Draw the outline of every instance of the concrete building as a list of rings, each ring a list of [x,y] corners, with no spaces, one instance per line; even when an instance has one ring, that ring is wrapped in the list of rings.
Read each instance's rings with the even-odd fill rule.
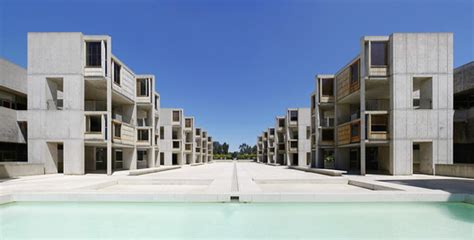
[[[160,113],[161,119],[160,124],[160,131],[162,133],[159,145],[160,145],[160,149],[161,163],[163,165],[183,165],[186,161],[184,153],[184,149],[183,144],[185,140],[184,137],[184,130],[185,124],[183,110],[175,108],[161,108]],[[192,132],[192,126],[191,129]]]
[[[274,164],[276,163],[275,138],[275,128],[272,127],[267,129],[268,136],[267,141],[267,158],[266,162],[270,164]]]
[[[455,111],[454,120],[454,163],[474,163],[474,62],[470,62],[459,67],[454,70],[454,107]]]
[[[309,166],[311,162],[310,133],[310,108],[291,108],[287,110],[285,126],[286,148],[286,159],[287,157],[286,165],[291,166],[301,166],[299,167]]]
[[[115,170],[153,167],[159,164],[157,157],[156,131],[159,119],[159,96],[155,91],[155,79],[153,75],[137,75],[112,53],[112,42],[110,36],[100,35],[84,35],[80,33],[28,33],[28,40],[28,121],[28,161],[34,163],[43,163],[46,173],[82,174],[89,172],[105,172],[110,175]]]
[[[0,162],[16,162],[18,161],[27,162],[27,112],[27,71],[23,68],[3,59],[0,59]]]
[[[274,144],[275,150],[275,163],[280,165],[284,165],[287,161],[286,148],[287,148],[286,133],[285,128],[286,130],[286,120],[284,116],[278,116],[277,118],[276,116],[275,131],[275,146]]]
[[[434,174],[436,164],[453,164],[453,37],[451,33],[395,33],[389,36],[367,36],[360,39],[360,53],[334,75],[317,75],[316,80],[316,90],[311,97],[312,119],[312,153],[315,167],[325,167],[325,159],[334,152],[335,161],[331,167],[357,172],[363,175],[367,172],[380,172],[395,175],[408,175],[414,173]]]
[[[335,118],[335,86],[334,75],[316,75],[316,85],[315,90],[311,96],[311,141],[312,163],[312,167],[325,168],[334,168],[334,161],[329,160],[334,156],[335,148]],[[323,160],[327,158],[327,162]]]

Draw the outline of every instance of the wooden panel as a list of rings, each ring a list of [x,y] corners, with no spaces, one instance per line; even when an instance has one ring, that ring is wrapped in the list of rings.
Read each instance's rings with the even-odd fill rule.
[[[360,142],[360,120],[356,120],[351,123],[350,132],[351,130],[351,135],[350,140],[351,138],[351,143]],[[356,135],[352,135],[352,131],[357,131]]]
[[[349,95],[350,91],[350,67],[348,67],[345,69],[335,77],[336,81],[337,91],[337,98],[338,100],[341,99],[346,96]]]
[[[338,145],[340,145],[349,144],[351,141],[351,127],[350,123],[346,123],[337,127],[337,141]]]

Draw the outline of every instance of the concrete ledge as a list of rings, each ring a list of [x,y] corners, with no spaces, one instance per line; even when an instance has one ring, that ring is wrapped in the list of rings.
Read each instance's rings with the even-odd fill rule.
[[[200,166],[205,164],[203,163],[192,163],[194,164],[190,164],[190,166]]]
[[[466,194],[452,194],[444,192],[430,193],[416,193],[388,191],[387,192],[367,193],[270,193],[248,194],[241,193],[239,197],[241,202],[303,202],[322,203],[345,202],[465,202]]]
[[[2,203],[17,202],[69,202],[67,201],[76,202],[153,202],[230,202],[230,194],[218,194],[196,193],[135,193],[131,194],[115,193],[101,193],[85,192],[83,193],[24,193],[12,194],[8,202]]]
[[[0,162],[0,178],[11,178],[23,176],[39,175],[43,175],[45,174],[44,169],[44,165],[39,163],[17,162]]]
[[[181,168],[181,166],[160,166],[162,167],[147,168],[143,169],[131,170],[117,172],[112,175],[124,175],[135,176],[153,173],[170,170],[177,169]]]
[[[347,173],[346,171],[330,169],[315,168],[311,168],[294,166],[288,166],[289,169],[300,170],[300,171],[311,172],[325,175],[332,176],[342,176],[342,175]]]
[[[447,176],[459,177],[470,178],[474,178],[474,164],[437,164],[436,163],[435,168],[436,175]]]
[[[117,183],[117,184],[130,185],[208,185],[212,183],[214,179],[160,179],[140,178],[136,178],[132,179],[119,179]]]
[[[253,179],[253,181],[257,184],[348,184],[348,179],[344,178],[323,178],[321,179]]]
[[[352,180],[350,180],[349,179],[348,184],[351,185],[367,189],[372,190],[378,191],[382,190],[397,191],[401,191],[403,190],[399,189],[382,185],[383,184],[378,184],[369,182],[365,182]]]

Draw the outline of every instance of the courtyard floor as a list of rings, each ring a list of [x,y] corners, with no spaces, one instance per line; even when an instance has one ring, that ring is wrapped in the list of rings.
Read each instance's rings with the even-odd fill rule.
[[[109,176],[102,174],[89,174],[78,176],[55,174],[23,177],[12,179],[0,179],[0,203],[15,201],[160,201],[165,202],[184,201],[225,202],[235,200],[246,202],[345,202],[398,201],[457,201],[474,203],[474,180],[459,178],[424,175],[400,176],[374,175],[359,176],[355,175],[347,175],[336,177],[290,169],[284,166],[273,166],[245,161],[241,162],[233,161],[216,161],[209,164],[193,166],[185,166],[181,168],[135,176],[130,176],[123,173],[119,173]]]

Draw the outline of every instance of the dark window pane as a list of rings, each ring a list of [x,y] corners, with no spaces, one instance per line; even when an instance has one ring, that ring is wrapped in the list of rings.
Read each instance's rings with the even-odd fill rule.
[[[359,80],[359,61],[356,61],[355,63],[350,66],[351,72],[351,82],[358,82]]]
[[[333,96],[334,90],[333,80],[332,78],[330,79],[322,79],[322,95],[325,96]]]
[[[101,116],[90,116],[90,132],[101,132]]]
[[[89,67],[101,67],[101,42],[86,42],[86,66]]]
[[[178,122],[176,121],[180,121],[179,116],[179,111],[173,111],[172,115],[173,113],[173,121]]]
[[[121,66],[119,64],[115,63],[114,64],[114,82],[120,85],[120,74]]]
[[[290,111],[290,121],[297,121],[298,119],[298,112],[296,111]]]
[[[387,62],[387,42],[371,42],[371,64],[377,66],[384,66],[388,65]]]

